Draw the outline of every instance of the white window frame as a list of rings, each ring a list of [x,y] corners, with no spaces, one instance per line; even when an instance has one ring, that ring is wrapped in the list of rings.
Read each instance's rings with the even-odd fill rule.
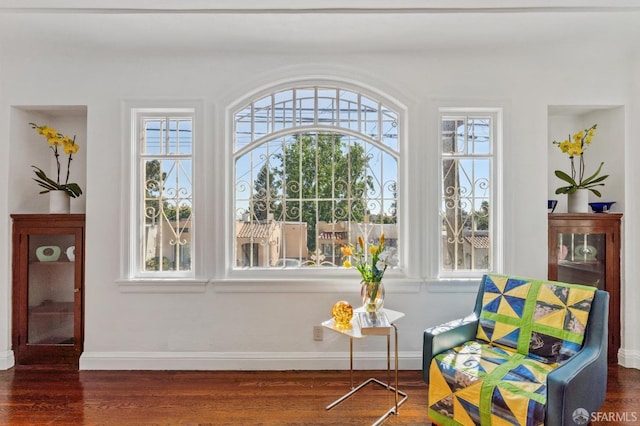
[[[236,114],[248,105],[270,94],[289,89],[317,87],[343,89],[369,97],[392,109],[396,113],[400,123],[399,128],[398,153],[397,166],[398,170],[397,181],[400,188],[397,194],[397,201],[399,205],[397,216],[398,237],[401,241],[398,249],[400,264],[395,268],[385,274],[385,279],[402,280],[406,275],[406,260],[402,258],[407,249],[407,242],[403,231],[407,220],[407,211],[404,207],[406,189],[403,182],[407,165],[406,156],[407,124],[406,120],[407,114],[406,109],[400,103],[385,95],[378,92],[363,88],[360,84],[341,81],[318,79],[312,79],[267,86],[243,98],[226,110],[226,149],[229,167],[226,177],[228,181],[228,196],[225,201],[228,205],[226,210],[227,218],[225,229],[226,240],[225,277],[220,277],[220,281],[233,280],[235,286],[245,280],[257,281],[277,279],[315,280],[319,277],[330,278],[358,277],[357,272],[340,267],[330,268],[293,268],[284,270],[280,268],[256,268],[244,269],[235,267],[235,258],[234,254],[236,247],[234,230],[236,217],[233,213],[236,206],[235,192],[234,188],[235,182],[234,141],[235,127],[234,122]],[[323,131],[325,127],[319,126],[311,126],[299,129],[299,131]]]
[[[203,123],[202,116],[203,107],[201,101],[124,101],[123,106],[123,139],[125,147],[123,151],[123,165],[129,172],[124,186],[129,196],[123,200],[123,225],[124,225],[120,285],[129,286],[124,291],[139,291],[131,285],[165,282],[165,283],[184,283],[199,281],[201,287],[206,281],[201,278],[202,274],[202,239],[195,231],[191,236],[191,269],[184,271],[144,271],[142,251],[142,222],[143,190],[140,184],[142,174],[140,148],[140,119],[144,116],[189,116],[192,120],[192,149],[191,153],[192,175],[192,228],[202,229],[202,221],[198,217],[197,211],[202,210],[201,168],[202,135]],[[143,286],[143,291],[147,291],[148,286]]]
[[[436,270],[440,279],[476,279],[489,272],[501,271],[503,266],[503,226],[502,175],[502,150],[504,130],[504,107],[458,107],[440,106],[437,111],[437,146],[438,158],[437,162],[438,178],[438,188],[436,193],[438,198],[437,224],[434,243],[438,250]],[[441,229],[442,225],[440,213],[442,198],[443,171],[442,166],[443,159],[442,132],[442,119],[451,116],[466,116],[471,118],[482,117],[492,117],[492,132],[493,136],[491,151],[490,189],[490,251],[491,265],[489,269],[465,270],[446,270],[442,267],[444,254],[442,250],[441,237]]]

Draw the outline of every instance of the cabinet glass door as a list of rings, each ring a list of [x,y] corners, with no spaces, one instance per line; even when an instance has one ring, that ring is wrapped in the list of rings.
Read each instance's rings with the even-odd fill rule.
[[[593,286],[604,291],[605,288],[606,270],[606,234],[600,233],[589,234],[573,233],[560,233],[558,236],[558,266],[557,281],[581,284]]]
[[[27,326],[27,345],[74,345],[74,298],[76,290],[75,277],[75,234],[30,234],[28,238],[28,278],[27,291],[28,303]]]

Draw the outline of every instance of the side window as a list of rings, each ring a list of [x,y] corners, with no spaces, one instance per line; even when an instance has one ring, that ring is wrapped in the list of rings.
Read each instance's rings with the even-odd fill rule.
[[[440,221],[441,230],[440,253],[440,276],[475,276],[492,270],[494,265],[495,241],[495,218],[493,212],[496,191],[494,179],[497,114],[489,113],[475,113],[471,111],[452,111],[440,110],[441,159],[440,163],[441,180]]]
[[[132,111],[134,145],[136,149],[135,175],[134,184],[137,192],[134,218],[136,235],[134,246],[137,276],[192,276],[192,239],[195,232],[193,218],[194,214],[193,183],[194,111],[187,109],[142,109]]]
[[[398,214],[399,114],[379,100],[365,94],[336,87],[304,86],[278,91],[256,99],[238,109],[233,115],[234,134],[233,161],[235,234],[233,264],[235,269],[333,267],[342,265],[341,246],[348,243],[356,244],[359,236],[370,242],[377,241],[384,232],[389,246],[397,247],[398,229]]]

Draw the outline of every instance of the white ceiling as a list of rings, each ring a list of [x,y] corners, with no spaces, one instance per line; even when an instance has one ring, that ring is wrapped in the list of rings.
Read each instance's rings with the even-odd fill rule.
[[[640,48],[640,0],[447,0],[215,0],[27,0],[0,0],[0,39],[4,49],[23,49],[27,46],[64,46],[68,49],[110,50],[155,53],[178,50],[186,54],[211,51],[312,53],[333,52],[403,52],[476,48],[553,46],[562,43],[582,43],[586,44],[611,43],[636,49]]]

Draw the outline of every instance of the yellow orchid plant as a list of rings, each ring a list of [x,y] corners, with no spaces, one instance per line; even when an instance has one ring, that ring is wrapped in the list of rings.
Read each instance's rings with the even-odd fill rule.
[[[555,170],[555,175],[560,179],[568,183],[568,185],[557,188],[555,194],[570,194],[574,193],[579,189],[587,189],[600,198],[601,194],[595,187],[604,185],[603,181],[609,176],[606,175],[598,177],[605,162],[601,162],[595,173],[585,179],[584,176],[585,171],[584,158],[583,154],[586,149],[591,143],[596,130],[597,124],[595,124],[589,128],[578,132],[572,136],[569,134],[569,139],[559,142],[554,140],[552,143],[558,146],[562,153],[569,155],[571,166],[571,175],[559,170]],[[574,161],[577,155],[579,158],[579,168],[577,171]]]
[[[36,183],[44,189],[41,194],[51,191],[60,190],[65,191],[70,197],[74,198],[78,197],[82,194],[82,190],[77,183],[69,183],[70,167],[73,155],[77,153],[79,147],[75,142],[75,136],[72,138],[59,133],[56,129],[46,126],[39,126],[34,123],[29,123],[33,129],[37,130],[39,134],[45,137],[55,158],[57,167],[57,176],[55,181],[49,178],[43,170],[37,167],[32,165],[37,178],[33,178]],[[60,160],[60,149],[68,156],[66,176],[64,183],[60,182],[61,167]]]

